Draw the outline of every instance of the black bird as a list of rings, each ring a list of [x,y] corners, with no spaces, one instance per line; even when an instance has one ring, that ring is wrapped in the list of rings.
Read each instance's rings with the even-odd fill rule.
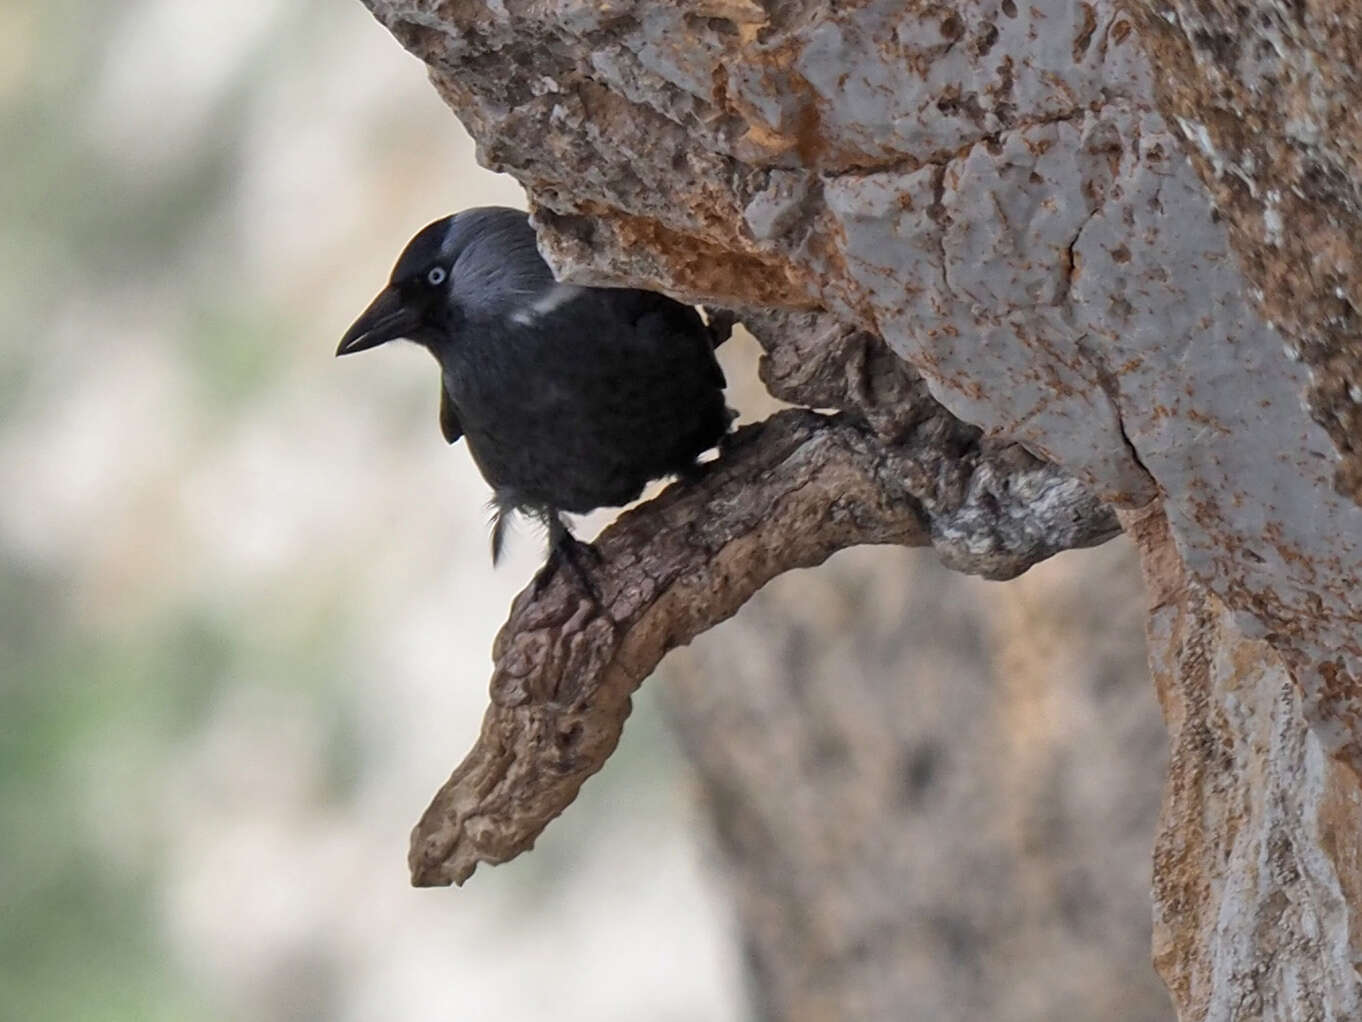
[[[424,227],[402,251],[387,285],[343,336],[336,354],[350,354],[402,337],[425,346],[443,370],[438,422],[449,444],[464,436],[479,471],[493,489],[492,558],[499,558],[508,513],[521,512],[541,521],[549,531],[549,556],[536,585],[546,584],[561,558],[591,587],[579,558],[593,549],[573,538],[561,515],[629,503],[655,478],[694,473],[699,455],[718,444],[734,416],[723,400],[724,377],[712,350],[723,335],[710,332],[696,310],[655,292],[558,284],[537,249],[535,234],[524,211],[484,206],[449,216]]]

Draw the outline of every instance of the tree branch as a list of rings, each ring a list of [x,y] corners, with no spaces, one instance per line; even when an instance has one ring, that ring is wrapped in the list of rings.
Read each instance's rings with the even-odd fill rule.
[[[618,519],[595,543],[603,559],[593,579],[602,597],[599,605],[584,595],[572,573],[560,572],[538,597],[522,591],[495,643],[490,705],[475,746],[442,788],[414,830],[409,858],[414,885],[462,884],[481,862],[501,863],[526,850],[617,746],[633,692],[667,652],[727,618],[771,578],[793,568],[816,565],[841,548],[864,543],[934,546],[951,567],[992,578],[1010,578],[1058,551],[1101,543],[1121,531],[1111,511],[1070,476],[1013,445],[992,445],[933,402],[918,382],[911,421],[899,416],[899,442],[885,443],[857,417],[790,410],[736,432],[721,458],[698,481],[677,485]]]

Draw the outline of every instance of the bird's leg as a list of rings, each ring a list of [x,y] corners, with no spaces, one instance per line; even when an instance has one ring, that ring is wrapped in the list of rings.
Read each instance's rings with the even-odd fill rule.
[[[591,544],[582,542],[573,535],[557,513],[551,511],[546,517],[549,536],[549,551],[547,560],[535,577],[533,584],[533,596],[538,597],[557,572],[560,566],[566,566],[575,576],[580,584],[597,604],[602,601],[597,586],[588,573],[585,562],[589,560],[594,565],[598,565],[602,559],[598,550]]]

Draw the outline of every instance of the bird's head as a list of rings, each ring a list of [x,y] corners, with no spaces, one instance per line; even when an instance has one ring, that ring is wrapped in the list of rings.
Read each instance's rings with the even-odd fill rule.
[[[445,244],[453,217],[447,217],[428,225],[415,235],[402,252],[385,287],[344,334],[337,351],[338,356],[368,349],[391,340],[405,338],[420,341],[424,332],[438,329],[447,315],[450,273],[454,254],[448,251]]]
[[[431,223],[416,234],[401,253],[386,286],[345,333],[337,350],[337,356],[361,351],[401,337],[417,341],[437,352],[456,330],[459,321],[480,316],[510,313],[553,284],[552,274],[536,249],[534,232],[524,212],[499,206],[467,210]]]

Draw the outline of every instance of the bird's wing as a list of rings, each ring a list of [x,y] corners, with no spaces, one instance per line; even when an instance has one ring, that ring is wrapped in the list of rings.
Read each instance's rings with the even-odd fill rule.
[[[637,292],[635,329],[641,337],[676,352],[677,346],[684,346],[689,349],[682,358],[705,364],[706,373],[712,383],[721,388],[726,387],[726,380],[713,350],[717,346],[716,335],[706,325],[695,308],[675,301],[661,294],[649,292]]]
[[[441,431],[448,444],[454,444],[463,434],[463,428],[447,390],[442,381],[440,394],[439,421]]]
[[[579,320],[587,316],[581,306],[593,302],[597,322],[624,332],[640,352],[645,352],[654,365],[665,372],[671,358],[679,358],[683,364],[703,364],[709,380],[720,388],[726,387],[726,379],[713,351],[721,336],[707,327],[696,309],[660,293],[636,289],[588,288],[578,288],[579,294],[572,296],[578,303],[574,314]],[[563,309],[565,316],[573,310]]]

